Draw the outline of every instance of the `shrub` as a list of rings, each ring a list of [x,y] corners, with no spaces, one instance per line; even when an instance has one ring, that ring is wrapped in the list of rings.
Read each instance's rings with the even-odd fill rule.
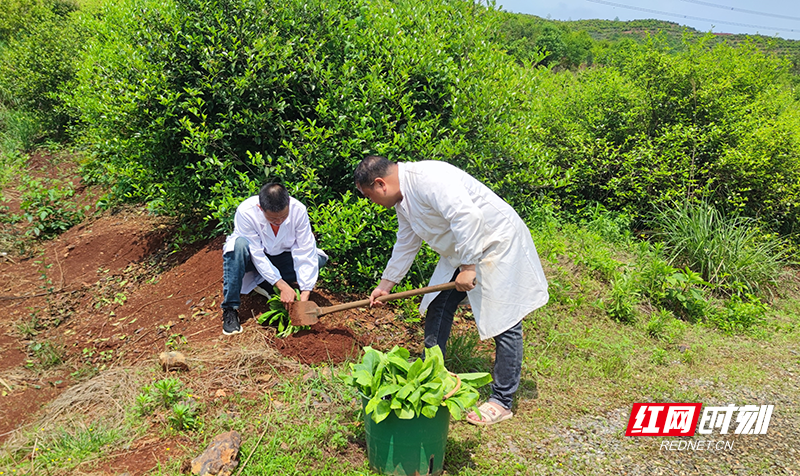
[[[75,195],[75,189],[72,182],[64,182],[57,179],[43,179],[33,178],[23,175],[21,179],[24,190],[20,206],[24,218],[31,226],[26,233],[38,238],[50,238],[65,231],[81,221],[89,207],[80,208],[70,200]]]
[[[27,5],[12,0],[10,6],[12,14],[7,23],[0,20],[0,36],[5,31],[7,44],[0,51],[0,102],[7,107],[34,114],[39,122],[40,134],[44,135],[61,133],[72,117],[58,95],[74,77],[76,62],[87,34],[74,20],[72,12],[78,8],[75,3],[67,1],[44,2],[34,1]]]
[[[231,213],[232,203],[251,192],[249,181],[263,182],[264,174],[298,186],[294,192],[309,206],[325,203],[352,189],[351,169],[368,152],[404,160],[445,159],[471,171],[514,203],[525,203],[557,173],[525,138],[529,133],[524,113],[529,95],[537,86],[488,37],[497,21],[494,10],[458,0],[444,2],[335,0],[174,0],[126,0],[104,4],[102,15],[87,20],[98,33],[87,46],[74,90],[63,97],[81,115],[82,139],[93,151],[95,160],[85,169],[92,179],[111,182],[118,197],[153,202],[153,209],[217,218]]]
[[[321,280],[327,288],[336,291],[369,291],[376,285],[389,258],[396,238],[397,224],[393,211],[373,204],[364,198],[357,198],[350,192],[346,192],[339,201],[333,200],[309,212],[318,240],[318,246],[330,255],[329,265],[322,269],[320,273]],[[427,282],[438,259],[438,255],[425,245],[412,266],[406,281],[415,287]]]
[[[753,44],[708,46],[708,39],[688,44],[681,52],[670,51],[659,36],[642,45],[628,42],[604,60],[605,66],[583,70],[574,75],[560,74],[543,80],[536,110],[535,142],[546,147],[565,177],[565,185],[552,191],[563,207],[577,212],[598,202],[610,209],[629,212],[641,226],[650,210],[688,197],[705,198],[727,210],[739,210],[743,216],[763,217],[784,233],[791,233],[797,218],[800,189],[800,102],[792,95],[787,62],[761,52]]]
[[[754,326],[764,322],[769,307],[765,304],[757,297],[747,293],[743,298],[738,295],[733,295],[730,300],[726,301],[723,309],[711,317],[711,320],[714,325],[727,334],[731,334],[745,332]]]

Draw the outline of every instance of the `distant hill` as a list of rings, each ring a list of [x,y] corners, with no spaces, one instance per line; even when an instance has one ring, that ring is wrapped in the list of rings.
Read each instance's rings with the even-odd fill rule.
[[[616,41],[626,38],[642,40],[651,35],[663,32],[671,39],[675,46],[680,47],[682,38],[684,34],[701,37],[707,33],[672,22],[652,19],[627,21],[602,20],[555,21],[578,31],[586,31],[594,40],[599,41],[605,40]],[[800,41],[760,35],[749,35],[725,33],[713,33],[718,41],[723,41],[735,44],[748,40],[753,41],[770,51],[789,56],[800,55]]]
[[[587,20],[565,21],[547,19],[527,14],[504,12],[503,36],[510,53],[518,57],[525,57],[525,51],[543,49],[551,52],[549,61],[556,61],[563,66],[573,67],[591,60],[588,51],[593,49],[590,43],[611,45],[625,40],[644,41],[650,36],[664,34],[667,45],[677,51],[685,48],[684,37],[701,38],[708,33],[673,22],[652,19],[627,21],[609,20]],[[724,33],[713,33],[714,37],[710,43],[725,42],[733,45],[747,41],[754,43],[761,49],[790,59],[793,63],[795,72],[800,74],[800,41],[760,35],[748,35]]]

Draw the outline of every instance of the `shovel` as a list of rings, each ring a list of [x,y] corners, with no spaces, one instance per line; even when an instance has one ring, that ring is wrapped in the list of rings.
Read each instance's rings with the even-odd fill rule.
[[[295,326],[308,326],[316,324],[320,316],[330,313],[360,307],[367,306],[371,303],[369,299],[366,299],[327,307],[320,307],[315,303],[311,301],[293,302],[290,310],[291,324]],[[384,302],[392,300],[400,299],[428,293],[455,289],[455,281],[446,283],[382,296],[377,298],[376,301]]]

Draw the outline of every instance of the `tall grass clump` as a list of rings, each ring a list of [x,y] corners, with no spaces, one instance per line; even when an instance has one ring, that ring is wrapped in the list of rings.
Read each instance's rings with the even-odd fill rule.
[[[725,294],[735,294],[741,291],[758,294],[775,285],[787,260],[787,254],[784,241],[772,234],[766,233],[754,219],[737,215],[725,216],[709,203],[686,204],[660,208],[654,215],[653,222],[658,231],[656,236],[666,244],[664,250],[673,263],[688,267],[701,275],[702,279],[710,283]]]

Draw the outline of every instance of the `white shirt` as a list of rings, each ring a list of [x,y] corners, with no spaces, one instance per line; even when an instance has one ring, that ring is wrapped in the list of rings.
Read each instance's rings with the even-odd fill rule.
[[[243,237],[248,240],[251,259],[257,271],[245,273],[242,283],[241,294],[248,294],[259,284],[265,280],[273,285],[281,279],[280,271],[270,262],[266,255],[274,256],[287,251],[291,251],[300,291],[309,291],[313,289],[318,278],[318,254],[325,255],[322,251],[317,249],[306,207],[294,198],[290,197],[288,217],[280,226],[276,235],[259,207],[259,196],[252,196],[241,203],[237,208],[234,220],[234,232],[227,237],[222,253],[233,251],[236,238]]]
[[[433,161],[423,161],[412,163],[398,163],[398,170],[402,200],[395,207],[398,220],[397,242],[382,277],[395,283],[400,282],[410,268],[423,240],[429,244],[441,257],[430,281],[430,285],[448,282],[459,265],[475,264],[477,284],[468,294],[480,336],[484,339],[498,335],[512,327],[528,314],[548,302],[547,282],[529,230],[514,209],[484,185],[465,172],[445,162]],[[424,296],[420,309],[423,314],[436,294],[432,293]]]

